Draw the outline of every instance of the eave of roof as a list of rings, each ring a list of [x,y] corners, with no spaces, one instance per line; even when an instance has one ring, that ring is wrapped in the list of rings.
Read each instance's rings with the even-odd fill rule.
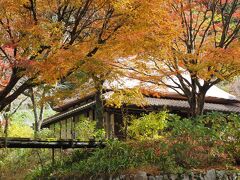
[[[83,97],[77,97],[70,99],[66,99],[64,104],[55,106],[53,109],[56,111],[61,112],[65,111],[70,108],[80,104],[82,102],[89,99],[94,97],[95,96],[95,92],[93,92]]]
[[[189,105],[187,101],[181,100],[168,99],[160,98],[151,98],[147,97],[144,99],[146,99],[148,106],[158,106],[175,107],[180,108],[189,109]],[[207,111],[216,111],[227,112],[231,112],[240,113],[240,104],[235,103],[231,104],[227,104],[209,103],[205,103],[204,106],[204,110]]]
[[[81,112],[81,111],[86,109],[94,105],[95,105],[96,101],[91,101],[93,102],[90,102],[79,107],[73,108],[75,109],[68,110],[68,111],[56,114],[44,120],[42,124],[43,127],[48,124],[50,124],[56,122],[56,121],[64,119],[72,116],[73,115],[79,113],[77,112]]]

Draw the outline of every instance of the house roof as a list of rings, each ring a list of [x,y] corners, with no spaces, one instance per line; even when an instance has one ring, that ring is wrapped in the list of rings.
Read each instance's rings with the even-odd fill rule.
[[[66,112],[64,112],[58,113],[44,120],[42,124],[42,127],[44,127],[49,124],[56,122],[56,121],[64,119],[70,117],[75,114],[77,114],[77,113],[82,111],[94,105],[95,105],[96,101],[91,101],[93,102],[90,102],[79,107],[74,108]]]
[[[187,110],[189,109],[189,105],[187,101],[185,100],[179,100],[162,98],[144,97],[144,99],[146,102],[146,107],[156,107],[158,108],[165,107],[170,109]],[[74,115],[82,111],[95,105],[96,101],[94,99],[93,101],[83,105],[64,112],[59,113],[45,120],[44,121],[42,125],[44,127],[48,125],[63,119],[65,119]],[[229,113],[229,112],[240,113],[240,103],[227,104],[211,103],[205,103],[204,108],[205,111],[217,111]],[[110,97],[111,96],[108,95],[112,93],[108,92],[103,95],[106,99]]]
[[[158,86],[151,83],[149,83],[141,82],[140,80],[139,80],[125,77],[121,78],[117,81],[110,82],[106,81],[104,84],[105,88],[108,89],[114,89],[112,88],[118,89],[131,88],[138,87],[138,86],[145,89],[150,89],[156,92],[158,92],[162,94],[168,94],[180,96],[177,92],[170,88],[169,88],[162,86]],[[238,101],[237,97],[228,93],[225,91],[221,89],[216,86],[212,86],[208,91],[207,90],[206,97],[210,97],[215,98],[229,100]],[[172,81],[172,80],[167,79],[165,84],[174,85]],[[181,92],[181,90],[177,89],[177,90]],[[188,78],[188,76],[185,77]],[[177,79],[174,80],[177,81]]]
[[[189,107],[189,105],[187,101],[185,100],[178,100],[159,98],[153,98],[147,97],[145,98],[148,104],[148,105],[153,106],[158,106],[173,107],[183,109],[188,109]],[[204,106],[204,110],[207,111],[212,111],[229,112],[233,112],[240,113],[240,105],[239,103],[229,104],[208,103],[205,103]]]
[[[106,81],[104,84],[104,89],[107,91],[111,91],[114,89],[124,89],[128,88],[128,89],[136,87],[140,88],[145,96],[156,97],[155,95],[157,94],[157,97],[166,98],[164,99],[181,100],[186,100],[186,97],[182,96],[172,89],[164,87],[162,87],[149,83],[142,82],[139,80],[122,77],[124,78],[119,78],[119,80],[111,81],[113,82]],[[240,102],[237,98],[237,97],[226,92],[216,86],[212,86],[207,92],[205,100],[205,102],[210,103],[215,103],[224,104],[235,103]],[[63,101],[61,105],[56,106],[54,109],[57,111],[64,111],[71,107],[73,107],[78,104],[85,99],[94,96],[95,92],[91,92],[83,97],[79,97],[79,96],[68,98]],[[170,80],[168,84],[172,83]]]

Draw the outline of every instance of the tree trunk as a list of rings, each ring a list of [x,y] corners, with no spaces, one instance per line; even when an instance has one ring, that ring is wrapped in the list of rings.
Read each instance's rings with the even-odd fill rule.
[[[123,130],[123,138],[126,139],[128,138],[127,134],[128,128],[129,119],[128,110],[126,106],[124,105],[121,106],[121,111],[123,123],[123,128],[122,126]]]
[[[41,102],[39,116],[37,126],[37,130],[38,132],[42,129],[41,128],[43,122],[43,118],[44,108],[45,107],[43,102],[42,104]],[[44,98],[46,93],[46,89],[44,87],[43,92],[41,98]]]
[[[205,98],[206,94],[207,93],[201,93],[198,95],[197,104],[197,108],[196,112],[198,112],[195,114],[199,115],[202,115],[204,111]]]
[[[42,124],[43,120],[43,119],[44,105],[41,105],[39,114],[39,118],[37,124],[37,131],[39,132],[41,129]]]
[[[204,110],[205,97],[206,93],[202,92],[199,93],[188,98],[189,99],[188,101],[190,108],[190,110],[189,115],[194,118],[198,116],[203,114]]]
[[[9,124],[9,120],[7,116],[5,116],[5,125],[4,130],[5,140],[4,145],[5,143],[5,149],[7,146],[7,142],[8,134]]]
[[[4,114],[3,114],[5,121],[4,132],[5,138],[5,142],[4,143],[6,149],[7,146],[8,133],[9,127],[9,116],[8,112],[10,112],[11,106],[11,104],[9,104]]]
[[[97,90],[95,97],[96,103],[95,116],[97,123],[96,125],[97,129],[103,129],[104,127],[103,123],[104,121],[103,122],[104,114],[104,109],[102,95],[102,90],[101,88]]]
[[[34,92],[33,88],[30,88],[29,92],[31,93],[27,96],[31,96],[30,97],[32,103],[34,116],[35,121],[34,126],[35,136],[37,135],[37,131],[38,133],[41,129],[41,127],[43,120],[44,104],[45,103],[41,103],[40,105],[40,108],[39,115],[37,109],[38,109]],[[45,96],[46,91],[44,88],[41,96],[41,98],[44,98]]]
[[[34,138],[37,138],[38,124],[38,119],[37,108],[34,95],[33,88],[30,88],[30,94],[31,98],[30,96],[32,102],[34,117]]]

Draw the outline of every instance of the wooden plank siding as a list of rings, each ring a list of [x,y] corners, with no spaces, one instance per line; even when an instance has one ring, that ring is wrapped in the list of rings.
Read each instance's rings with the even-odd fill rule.
[[[92,108],[85,109],[85,110],[66,119],[61,120],[50,125],[49,126],[50,129],[53,130],[57,138],[64,139],[76,139],[77,135],[75,129],[76,125],[79,121],[81,116],[83,116],[88,118],[91,120],[95,120],[95,111],[94,107],[90,107]],[[106,132],[106,138],[113,138],[115,137],[114,132],[114,114],[111,112],[105,111],[104,114],[104,128]],[[74,108],[79,107],[87,103],[92,102],[89,100],[84,102],[82,102]],[[70,111],[73,108],[69,108]]]
[[[55,133],[57,138],[64,139],[76,139],[78,135],[76,131],[75,132],[76,125],[79,121],[81,116],[87,117],[91,120],[95,120],[95,109],[94,105],[86,108],[79,112],[65,118],[61,120],[55,122],[48,127],[53,130],[54,130]],[[106,138],[108,139],[117,138],[115,137],[122,139],[124,138],[123,119],[120,109],[118,109],[106,107],[105,110],[103,123],[104,121],[104,127],[106,134]],[[93,101],[93,99],[88,99],[83,102],[79,103],[79,104],[72,107],[63,112],[64,113],[76,108],[83,106]],[[135,110],[135,108],[134,107],[131,113],[132,114],[140,114],[141,110]]]
[[[95,120],[95,112],[94,107],[90,107],[81,112],[77,113],[72,116],[57,122],[50,125],[50,129],[54,130],[55,134],[61,139],[76,139],[78,135],[76,131],[75,130],[76,125],[79,121],[81,116],[85,116],[91,120]],[[124,138],[125,131],[123,127],[124,125],[123,120],[123,116],[120,109],[106,108],[105,107],[104,118],[104,128],[106,133],[106,137],[107,139],[111,139],[115,138],[124,139],[125,137]],[[129,109],[129,114],[132,114],[138,117],[143,111],[133,109]],[[81,103],[82,106],[86,103]]]
[[[78,123],[81,116],[85,116],[91,120],[95,120],[95,110],[93,106],[91,106],[86,109],[60,121],[58,121],[50,125],[50,129],[54,130],[55,134],[59,134],[59,138],[62,139],[76,139],[78,135],[76,131],[75,132],[76,124]],[[122,113],[120,109],[112,108],[107,107],[106,109],[105,107],[104,118],[104,128],[106,133],[106,137],[107,139],[111,139],[115,138],[124,139],[125,137],[126,130],[124,128],[123,117]],[[128,107],[128,114],[134,115],[138,117],[143,113],[148,113],[154,111],[158,112],[160,110],[158,109],[153,109],[153,107],[150,108],[152,109],[147,109],[143,110],[135,107]],[[90,102],[84,102],[86,103],[82,103],[81,102],[81,106],[85,104]],[[73,107],[76,108],[80,106],[80,105]]]
[[[94,120],[94,111],[93,109],[89,109],[82,113],[78,114],[66,119],[64,119],[55,123],[52,124],[48,127],[52,130],[53,130],[57,138],[64,139],[75,139],[77,136],[77,134],[75,130],[76,125],[79,121],[81,116],[83,116],[89,118],[90,120]],[[114,119],[114,113],[105,111],[104,114],[104,128],[106,132],[106,138],[109,139],[113,138],[115,137],[114,128],[115,130]]]

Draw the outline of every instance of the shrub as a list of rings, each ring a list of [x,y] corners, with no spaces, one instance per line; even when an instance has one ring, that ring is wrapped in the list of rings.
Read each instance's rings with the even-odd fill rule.
[[[89,176],[93,177],[97,177],[99,175],[103,175],[118,174],[122,172],[128,173],[128,169],[143,168],[141,169],[148,168],[156,169],[160,171],[175,173],[182,172],[181,168],[178,165],[177,166],[172,156],[168,156],[166,147],[164,143],[153,141],[149,142],[145,141],[137,142],[131,142],[127,143],[114,140],[115,141],[109,141],[104,149],[97,149],[93,151],[89,150],[79,150],[75,151],[71,157],[66,159],[62,165],[59,163],[53,168],[45,166],[41,172],[38,168],[34,173],[33,171],[33,176],[38,177],[48,177],[53,176],[55,177],[74,174],[90,178]]]
[[[173,155],[169,153],[169,146],[166,140],[162,139],[160,140],[150,140],[138,141],[134,141],[127,143],[136,151],[134,152],[138,154],[139,162],[140,160],[141,164],[136,164],[135,168],[136,167],[147,166],[152,166],[157,167],[159,172],[160,171],[166,173],[179,173],[183,171],[183,169],[178,165],[176,163]]]
[[[222,165],[231,164],[234,160],[235,164],[240,163],[240,132],[239,134],[240,126],[240,119],[239,115],[235,114],[226,114],[217,112],[213,112],[205,115],[200,116],[195,119],[176,119],[170,122],[167,126],[171,128],[169,139],[169,144],[172,144],[172,147],[170,148],[170,152],[175,155],[177,163],[183,164],[186,168],[199,167],[203,167],[209,165]]]
[[[101,140],[105,138],[105,131],[103,129],[97,130],[96,129],[96,121],[92,121],[87,118],[83,116],[78,119],[80,119],[79,122],[76,123],[75,127],[76,137],[81,141],[88,141],[90,139]]]
[[[224,136],[224,140],[226,145],[226,148],[227,150],[234,159],[236,164],[239,165],[240,165],[240,119],[239,115],[233,114],[232,113],[229,117],[229,122],[227,123],[226,132]]]
[[[70,174],[77,174],[85,177],[102,175],[103,174],[109,175],[110,174],[127,173],[132,170],[136,169],[147,170],[152,169],[158,172],[160,171],[167,173],[181,173],[184,171],[195,169],[206,169],[210,167],[230,168],[234,158],[236,164],[239,157],[240,134],[239,133],[240,125],[239,116],[235,114],[210,113],[206,115],[200,116],[195,119],[183,119],[176,115],[168,114],[165,111],[160,113],[151,113],[140,118],[134,119],[129,128],[129,132],[134,139],[126,142],[114,141],[109,141],[104,149],[84,150],[80,150],[76,151],[62,163],[57,163],[56,168],[46,167],[42,171],[38,171],[38,177],[45,176],[55,175],[53,177]]]
[[[44,128],[42,129],[38,132],[37,133],[37,138],[44,139],[54,139],[55,140],[56,139],[54,131],[48,128]]]
[[[224,144],[225,151],[234,159],[235,163],[239,165],[240,163],[240,116],[237,114],[231,113],[233,114],[216,113],[213,112],[208,114],[204,116],[201,116],[198,118],[200,122],[204,123],[206,126],[210,127],[212,131],[216,134],[218,139]]]
[[[99,149],[93,152],[91,156],[87,159],[85,161],[81,161],[77,163],[74,165],[74,169],[80,171],[84,174],[95,174],[95,175],[103,173],[109,174],[113,173],[113,174],[118,172],[132,165],[131,158],[131,157],[135,155],[132,153],[132,149],[124,143],[117,141],[113,141],[108,143],[106,147],[103,149]]]
[[[37,168],[41,168],[43,167],[50,162],[51,162],[51,151],[47,149],[27,149],[23,148],[25,149],[0,149],[0,179],[16,179],[16,175],[17,175],[17,179],[24,179],[27,173],[33,169]]]
[[[8,128],[8,137],[18,137],[29,138],[33,137],[34,132],[32,128],[29,126],[21,122],[17,122],[19,121],[15,122],[11,122]],[[5,137],[3,130],[3,128],[1,128],[0,136],[3,137]]]
[[[128,136],[131,138],[140,140],[147,139],[152,139],[152,138],[156,139],[161,138],[161,131],[167,126],[167,122],[168,114],[166,111],[161,111],[163,112],[155,113],[150,113],[141,117],[137,119],[132,119],[128,128]]]

